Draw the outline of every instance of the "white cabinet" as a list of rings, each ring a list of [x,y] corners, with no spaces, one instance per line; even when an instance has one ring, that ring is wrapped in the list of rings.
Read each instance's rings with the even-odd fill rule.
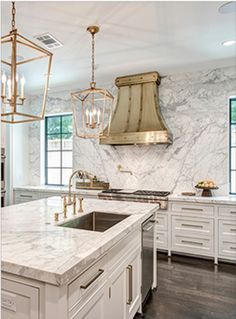
[[[135,232],[121,241],[112,248],[110,252],[82,275],[73,281],[69,286],[69,318],[88,319],[98,318],[105,319],[132,319],[135,315],[141,305],[141,230]]]
[[[198,203],[192,202],[194,203],[184,202],[181,203],[177,202],[173,202],[171,206],[171,210],[177,212],[185,213],[190,214],[194,216],[196,215],[201,216],[199,215],[204,216],[207,214],[207,216],[213,216],[214,214],[214,207],[213,205],[209,205]]]
[[[58,319],[133,319],[136,313],[141,307],[141,227],[138,228],[114,245],[108,252],[95,262],[67,285],[63,286],[56,286],[27,279],[21,277],[3,273],[2,290],[2,319],[50,319],[54,317]],[[18,278],[14,281],[8,278]]]
[[[69,318],[78,319],[91,319],[106,318],[105,315],[106,304],[105,300],[106,298],[105,296],[106,290],[104,285],[100,285],[97,290],[90,296],[86,300],[78,310],[73,316],[69,315]]]
[[[39,291],[37,288],[26,285],[6,279],[2,279],[2,284],[1,307],[2,305],[1,318],[4,319],[39,319]]]
[[[216,264],[219,258],[227,260],[236,261],[236,206],[231,204],[227,205],[190,202],[172,200],[169,203],[168,211],[158,213],[157,237],[156,238],[157,248],[162,249],[167,249],[170,257],[172,252],[201,256],[213,257]]]
[[[19,204],[31,201],[40,199],[40,194],[39,192],[29,191],[14,191],[14,204]]]
[[[158,211],[156,219],[156,244],[158,249],[162,249],[167,250],[168,248],[168,211],[166,211],[163,213],[160,212],[162,211]]]
[[[219,209],[219,217],[224,218],[231,218],[236,221],[236,207],[234,206],[220,206]]]
[[[126,271],[124,267],[119,267],[111,274],[108,280],[108,288],[106,296],[107,298],[107,305],[105,313],[105,318],[120,319],[125,319],[126,317]]]
[[[232,220],[219,220],[219,255],[223,257],[227,257],[236,259],[236,221]]]
[[[140,249],[138,249],[131,255],[130,259],[126,268],[126,294],[127,314],[127,318],[133,318],[139,307],[141,303],[141,253]]]
[[[89,296],[93,295],[98,290],[99,290],[101,285],[106,281],[107,273],[107,256],[105,256],[99,260],[85,272],[80,276],[73,281],[68,285],[68,300],[69,310],[71,313],[71,317],[80,306],[82,300],[89,299]]]
[[[172,250],[174,251],[187,252],[185,253],[205,255],[214,257],[214,253],[213,244],[214,244],[213,237],[213,219],[192,217],[184,216],[172,216],[172,222],[171,220],[172,228]]]

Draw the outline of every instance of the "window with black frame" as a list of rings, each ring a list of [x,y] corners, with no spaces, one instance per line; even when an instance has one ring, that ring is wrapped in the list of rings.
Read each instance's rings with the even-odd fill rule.
[[[45,117],[45,185],[67,185],[70,176],[72,172],[72,134],[73,130],[72,125],[72,114],[67,114],[63,115],[54,115]]]
[[[229,167],[230,169],[229,173],[230,187],[230,194],[236,194],[236,97],[234,98],[230,98],[229,103],[230,101],[230,159],[230,163]]]

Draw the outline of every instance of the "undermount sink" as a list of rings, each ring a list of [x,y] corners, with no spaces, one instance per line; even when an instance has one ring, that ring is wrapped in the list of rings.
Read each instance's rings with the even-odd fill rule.
[[[93,231],[103,232],[130,216],[130,215],[110,213],[100,212],[95,211],[88,214],[79,217],[73,220],[71,220],[60,225],[60,226],[64,227],[80,229],[88,230]]]

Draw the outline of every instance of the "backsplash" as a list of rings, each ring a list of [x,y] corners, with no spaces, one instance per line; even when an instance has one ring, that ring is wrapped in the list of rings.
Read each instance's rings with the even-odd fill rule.
[[[173,145],[127,146],[113,146],[99,145],[96,140],[84,140],[74,136],[73,143],[74,152],[73,161],[73,167],[87,170],[99,178],[110,182],[111,187],[116,187],[161,190],[169,190],[175,193],[179,193],[183,191],[191,191],[198,180],[209,178],[214,179],[220,188],[214,193],[220,195],[228,194],[228,184],[227,180],[228,170],[228,98],[236,94],[236,76],[235,67],[228,67],[219,69],[174,75],[164,77],[159,88],[160,105],[164,117],[174,137]],[[30,181],[32,185],[40,185],[40,123],[34,123],[29,126],[29,167]],[[51,93],[48,98],[47,107],[47,114],[66,112],[71,112],[71,104],[69,92]],[[133,174],[119,172],[118,165],[122,165],[124,169],[130,170]],[[117,88],[113,85],[107,88],[115,94]],[[33,105],[40,97],[35,97],[31,100]]]

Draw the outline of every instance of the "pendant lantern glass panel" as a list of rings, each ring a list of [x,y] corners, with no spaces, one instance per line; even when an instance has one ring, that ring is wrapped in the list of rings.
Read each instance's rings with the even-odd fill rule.
[[[41,47],[17,33],[17,30],[12,30],[9,34],[1,38],[1,51],[2,55],[1,68],[1,121],[8,123],[21,123],[40,120],[44,117],[50,72],[51,67],[52,53]],[[37,94],[38,98],[34,98]]]
[[[106,127],[106,134],[110,135],[109,134],[109,130],[110,124],[113,108],[113,97],[109,91],[105,89],[93,88],[88,89],[77,92],[71,94],[72,98],[72,102],[74,119],[74,124],[77,136],[84,138],[99,138],[99,136],[104,135],[104,130]]]

